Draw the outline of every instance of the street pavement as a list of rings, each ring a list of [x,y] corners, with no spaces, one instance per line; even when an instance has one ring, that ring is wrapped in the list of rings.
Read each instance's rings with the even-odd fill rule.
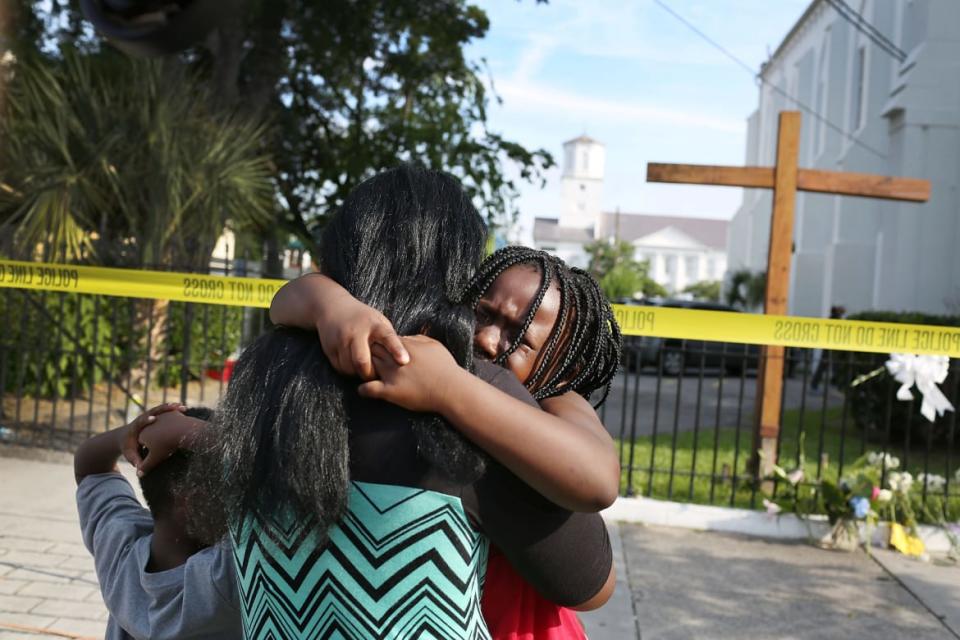
[[[803,545],[723,534],[610,522],[618,580],[616,592],[604,609],[581,616],[592,640],[754,639],[892,638],[960,640],[960,567],[938,561],[923,564],[886,551],[874,554],[830,552]],[[100,598],[92,561],[81,543],[74,500],[74,482],[68,456],[0,447],[0,640],[51,638],[101,638],[107,615]],[[47,456],[46,462],[9,456]]]

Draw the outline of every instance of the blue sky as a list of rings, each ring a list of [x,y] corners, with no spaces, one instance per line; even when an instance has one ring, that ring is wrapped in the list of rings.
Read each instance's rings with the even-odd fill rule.
[[[645,164],[650,161],[714,164],[743,164],[745,149],[746,118],[757,105],[758,91],[754,79],[651,0],[550,0],[549,4],[537,4],[532,0],[478,0],[492,22],[486,38],[471,45],[467,53],[476,59],[485,58],[502,105],[490,105],[489,127],[529,147],[548,149],[559,161],[563,142],[584,132],[606,144],[607,153],[603,203],[606,211],[619,207],[624,212],[731,218],[741,199],[740,189],[645,183]],[[664,0],[671,8],[757,70],[803,12],[810,0]],[[559,214],[560,168],[549,171],[546,189],[525,185],[519,202],[522,232],[529,233],[533,216],[555,217]]]

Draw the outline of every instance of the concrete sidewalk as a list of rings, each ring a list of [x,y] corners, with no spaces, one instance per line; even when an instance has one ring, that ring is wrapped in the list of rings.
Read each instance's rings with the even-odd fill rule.
[[[602,610],[582,616],[591,640],[659,639],[864,638],[960,639],[960,567],[916,562],[886,551],[874,554],[829,552],[807,546],[725,534],[610,523],[618,577],[617,592]],[[0,640],[23,638],[102,638],[106,618],[90,557],[81,543],[74,501],[72,469],[63,455],[47,463],[6,457],[0,449]]]
[[[92,559],[82,543],[74,497],[75,486],[72,465],[62,462],[38,462],[5,457],[0,453],[0,640],[16,638],[103,638],[107,613],[100,596]]]
[[[960,638],[960,569],[955,565],[943,566],[911,560],[892,552],[882,551],[873,555],[822,550],[803,543],[788,543],[721,533],[636,525],[620,525],[628,577],[628,586],[642,640],[735,639],[739,640],[780,638],[801,639],[850,638],[932,640]],[[606,640],[617,636],[591,635],[591,640]]]

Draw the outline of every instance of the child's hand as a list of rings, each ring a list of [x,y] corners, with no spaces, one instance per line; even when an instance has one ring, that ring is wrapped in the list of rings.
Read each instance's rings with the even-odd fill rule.
[[[174,402],[158,405],[144,412],[126,426],[121,445],[121,453],[128,462],[139,469],[143,461],[140,454],[140,445],[139,441],[140,433],[148,426],[154,423],[159,415],[168,412],[182,412],[185,408],[182,404]]]
[[[375,345],[380,345],[398,366],[409,362],[409,356],[391,323],[382,313],[354,299],[348,295],[338,297],[336,303],[328,304],[321,318],[317,321],[316,326],[323,350],[332,366],[341,374],[371,380],[376,376],[371,356],[371,348]]]
[[[379,379],[361,384],[358,390],[360,395],[369,398],[383,400],[416,412],[442,412],[442,404],[447,395],[447,386],[462,369],[443,344],[431,338],[419,335],[400,338],[410,357],[409,365],[398,366],[390,355],[377,344],[372,350],[373,362]]]
[[[137,467],[138,476],[147,475],[150,471],[172,455],[179,449],[189,445],[189,441],[197,432],[209,423],[202,420],[183,415],[180,411],[161,414],[140,433],[139,444],[148,451],[146,456]]]

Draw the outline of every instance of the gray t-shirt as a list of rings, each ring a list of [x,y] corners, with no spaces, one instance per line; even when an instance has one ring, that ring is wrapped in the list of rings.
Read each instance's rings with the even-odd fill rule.
[[[189,557],[184,565],[162,572],[146,572],[153,529],[153,519],[149,511],[141,505],[128,481],[119,472],[86,476],[77,488],[77,502],[84,544],[93,555],[101,592],[110,615],[105,640],[137,639],[234,638],[242,637],[238,590],[231,550],[223,544],[207,548]]]

